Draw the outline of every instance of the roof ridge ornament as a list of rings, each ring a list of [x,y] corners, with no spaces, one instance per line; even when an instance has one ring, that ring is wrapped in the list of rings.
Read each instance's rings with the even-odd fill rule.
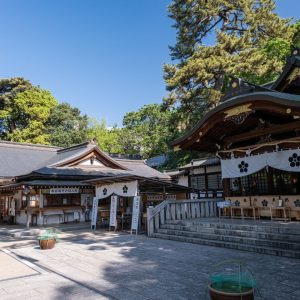
[[[273,90],[269,88],[262,85],[258,85],[245,80],[241,78],[230,75],[229,76],[230,80],[228,82],[226,87],[225,85],[225,95],[221,98],[221,102],[223,102],[231,98],[244,94],[246,94],[259,91],[272,91],[273,93]]]
[[[233,76],[229,75],[230,79],[225,87],[225,95],[222,97],[221,102],[241,94],[243,93],[247,93],[251,92],[254,88],[254,87],[244,80],[238,77]]]
[[[229,109],[224,112],[225,114],[224,120],[230,120],[234,122],[235,124],[239,125],[243,123],[249,115],[253,113],[255,111],[249,107],[253,104],[249,103],[248,104],[240,105],[240,106]]]

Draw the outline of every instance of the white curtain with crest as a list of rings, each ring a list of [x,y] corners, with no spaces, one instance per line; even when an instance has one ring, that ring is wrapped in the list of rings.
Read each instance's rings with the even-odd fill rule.
[[[300,151],[298,148],[293,150],[285,150],[277,151],[273,152],[247,156],[241,158],[221,159],[222,178],[233,178],[246,176],[255,173],[259,171],[267,166],[277,169],[285,171],[296,172],[300,172]]]
[[[110,184],[97,185],[96,188],[96,195],[97,199],[102,199],[110,196],[114,194],[120,196],[129,197],[133,197],[137,195],[138,183],[137,179],[134,181],[122,182],[118,182]]]

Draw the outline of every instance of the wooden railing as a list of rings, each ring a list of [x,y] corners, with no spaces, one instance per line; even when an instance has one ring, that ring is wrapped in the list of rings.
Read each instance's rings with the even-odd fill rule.
[[[192,200],[166,200],[161,203],[153,208],[147,208],[147,222],[148,236],[150,237],[159,229],[161,224],[165,224],[167,220],[180,220],[200,218],[213,217],[217,217],[217,203],[220,199],[196,199]]]

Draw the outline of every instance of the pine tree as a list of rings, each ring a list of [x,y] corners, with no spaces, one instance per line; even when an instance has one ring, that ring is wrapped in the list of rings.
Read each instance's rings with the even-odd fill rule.
[[[177,31],[177,41],[175,46],[171,48],[171,56],[175,63],[164,66],[164,76],[169,94],[164,100],[165,106],[179,106],[180,118],[177,119],[186,126],[192,126],[204,112],[213,107],[219,102],[229,76],[237,76],[258,83],[262,83],[274,79],[282,69],[286,56],[290,51],[292,41],[299,26],[291,26],[291,19],[282,19],[274,11],[275,5],[273,0],[174,0],[169,7],[170,16],[175,22],[174,26]]]

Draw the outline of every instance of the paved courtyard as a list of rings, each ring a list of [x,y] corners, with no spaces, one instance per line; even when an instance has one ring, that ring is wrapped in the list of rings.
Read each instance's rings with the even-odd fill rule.
[[[210,299],[206,294],[206,288],[209,274],[215,265],[225,260],[239,260],[248,265],[257,281],[259,292],[254,299],[277,300],[300,300],[300,260],[220,248],[211,247],[165,240],[151,239],[144,236],[98,232],[94,233],[81,231],[63,234],[61,242],[54,249],[41,251],[33,241],[14,241],[5,237],[0,239],[0,246],[10,251],[9,254],[29,263],[35,274],[0,280],[0,299],[23,299],[129,299]]]

